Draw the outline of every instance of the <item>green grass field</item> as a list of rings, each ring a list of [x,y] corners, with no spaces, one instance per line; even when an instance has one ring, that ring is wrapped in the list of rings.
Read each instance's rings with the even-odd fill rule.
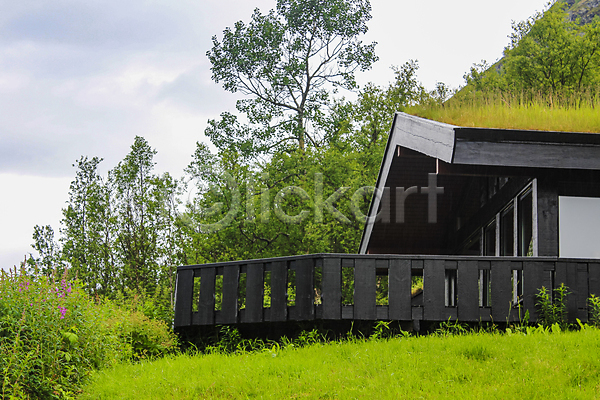
[[[600,329],[588,329],[578,332],[514,334],[474,334],[442,337],[432,336],[322,344],[301,348],[274,349],[257,353],[226,355],[219,354],[192,356],[184,355],[136,364],[122,364],[94,375],[93,380],[84,390],[81,399],[245,399],[252,398],[291,399],[425,399],[447,398],[498,399],[596,399],[600,397]]]

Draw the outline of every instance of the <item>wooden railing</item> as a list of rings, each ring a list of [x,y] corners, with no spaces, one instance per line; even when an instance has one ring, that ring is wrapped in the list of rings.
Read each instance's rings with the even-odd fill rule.
[[[588,320],[588,299],[591,294],[600,295],[600,260],[535,258],[368,255],[330,254],[297,256],[178,267],[174,328],[190,326],[320,320],[349,320],[446,321],[450,319],[465,322],[487,321],[504,322],[518,321],[528,309],[531,323],[537,321],[536,296],[540,287],[555,288],[563,283],[568,287],[567,306],[569,320],[573,322],[578,318],[584,322]],[[416,296],[410,291],[414,276],[423,276],[423,291]]]

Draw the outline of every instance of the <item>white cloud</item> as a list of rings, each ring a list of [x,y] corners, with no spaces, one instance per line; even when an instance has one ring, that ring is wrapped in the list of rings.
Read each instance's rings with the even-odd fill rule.
[[[23,259],[25,255],[34,251],[31,247],[33,230],[34,225],[52,225],[57,232],[60,219],[62,218],[61,209],[68,198],[70,179],[62,178],[43,178],[35,176],[29,176],[9,174],[0,174],[0,187],[2,191],[0,198],[0,228],[0,268],[6,269],[19,264]]]

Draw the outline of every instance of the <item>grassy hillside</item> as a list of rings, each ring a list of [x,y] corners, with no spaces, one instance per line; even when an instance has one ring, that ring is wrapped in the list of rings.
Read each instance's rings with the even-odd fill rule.
[[[84,389],[81,399],[236,399],[259,398],[288,399],[372,399],[425,398],[548,399],[561,398],[593,399],[600,397],[600,330],[590,328],[577,332],[547,333],[531,327],[528,334],[475,334],[443,337],[435,336],[312,345],[304,348],[273,349],[254,354],[193,356],[185,355],[132,365],[121,365],[111,370],[97,373],[92,383]]]

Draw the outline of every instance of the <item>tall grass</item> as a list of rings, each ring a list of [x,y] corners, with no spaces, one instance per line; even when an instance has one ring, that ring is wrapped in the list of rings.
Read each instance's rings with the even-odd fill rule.
[[[527,334],[474,334],[441,337],[433,336],[383,340],[337,342],[298,348],[288,347],[282,350],[276,346],[259,353],[227,355],[223,354],[185,355],[131,365],[123,364],[96,374],[92,383],[84,389],[81,399],[226,399],[268,398],[283,399],[319,399],[478,398],[504,399],[509,398],[568,398],[591,399],[600,397],[600,330],[588,328],[578,332],[549,333],[543,329],[533,329]]]
[[[510,129],[600,133],[600,91],[591,90],[586,92],[566,94],[538,93],[515,93],[497,92],[458,94],[444,104],[437,104],[419,105],[411,108],[406,112],[426,118],[459,126]]]

